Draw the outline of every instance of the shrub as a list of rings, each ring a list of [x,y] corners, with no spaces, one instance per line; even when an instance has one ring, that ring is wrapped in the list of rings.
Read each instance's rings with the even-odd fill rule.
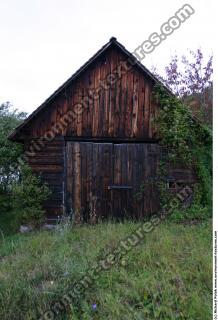
[[[49,197],[50,193],[49,189],[48,189],[47,185],[41,183],[40,178],[34,175],[30,167],[24,164],[21,169],[20,176],[19,180],[12,184],[12,203],[13,213],[15,216],[15,220],[18,224],[23,223],[30,224],[36,226],[40,225],[44,219],[44,212],[42,206],[43,202]]]

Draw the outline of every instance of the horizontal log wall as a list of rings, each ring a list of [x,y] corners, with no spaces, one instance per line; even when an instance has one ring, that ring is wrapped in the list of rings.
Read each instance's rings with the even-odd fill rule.
[[[51,196],[49,198],[44,204],[44,208],[47,216],[51,218],[56,217],[63,214],[64,204],[64,172],[65,168],[64,163],[64,154],[65,156],[64,148],[65,144],[64,140],[55,140],[48,143],[37,151],[35,148],[35,152],[32,155],[28,157],[28,162],[34,173],[38,175],[43,183],[47,183],[49,188],[51,192]],[[26,143],[25,149],[28,150],[32,142]]]

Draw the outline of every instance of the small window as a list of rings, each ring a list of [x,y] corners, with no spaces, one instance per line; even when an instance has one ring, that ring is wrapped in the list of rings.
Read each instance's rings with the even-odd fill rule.
[[[178,191],[185,187],[186,185],[188,185],[183,182],[172,181],[168,181],[167,184],[167,188],[171,190],[172,191]]]

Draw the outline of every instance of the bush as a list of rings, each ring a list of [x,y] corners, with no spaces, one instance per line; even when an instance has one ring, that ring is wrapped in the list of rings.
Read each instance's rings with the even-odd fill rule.
[[[170,216],[170,221],[176,222],[199,221],[206,221],[212,217],[212,207],[207,204],[203,204],[202,201],[202,189],[196,186],[194,189],[194,195],[193,200],[189,208],[181,208],[174,210],[174,211]]]
[[[38,226],[43,222],[44,218],[44,212],[42,206],[43,202],[49,197],[50,193],[49,189],[48,189],[47,185],[41,183],[40,178],[34,175],[30,167],[24,164],[21,169],[20,175],[20,179],[12,184],[12,209],[15,216],[15,221],[19,224],[23,223],[30,224],[34,226]]]
[[[200,205],[194,204],[190,207],[191,208],[185,209],[175,210],[170,217],[170,221],[179,223],[181,222],[185,222],[190,221],[188,222],[195,221],[207,221],[211,216],[211,212],[208,207],[204,207]]]

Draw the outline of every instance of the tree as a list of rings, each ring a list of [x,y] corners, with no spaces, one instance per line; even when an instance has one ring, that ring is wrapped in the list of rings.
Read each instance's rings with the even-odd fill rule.
[[[2,217],[7,215],[11,218],[6,220],[6,224],[12,226],[17,224],[14,221],[18,223],[29,223],[36,225],[43,221],[44,213],[42,206],[43,202],[49,197],[50,193],[46,185],[42,184],[39,177],[35,176],[32,172],[31,168],[26,164],[19,166],[16,172],[12,169],[17,160],[22,153],[22,146],[19,144],[8,140],[8,136],[12,130],[24,120],[26,116],[26,113],[18,111],[12,108],[11,104],[7,102],[0,105],[0,204],[1,224],[2,222]]]
[[[0,105],[0,189],[4,191],[8,190],[11,183],[14,178],[15,173],[10,169],[10,165],[16,162],[17,159],[22,152],[22,148],[21,145],[12,142],[8,140],[8,136],[12,130],[24,120],[27,114],[23,112],[19,112],[11,107],[13,106],[8,102],[7,102]]]
[[[164,84],[171,89],[174,94],[178,97],[186,104],[190,106],[193,114],[200,120],[209,125],[212,126],[212,101],[213,85],[212,76],[213,70],[212,66],[213,56],[210,56],[206,62],[204,62],[205,60],[201,49],[199,49],[195,52],[190,50],[188,56],[183,55],[180,59],[177,55],[173,56],[169,64],[165,69],[165,75],[161,77],[162,76],[157,75]]]

